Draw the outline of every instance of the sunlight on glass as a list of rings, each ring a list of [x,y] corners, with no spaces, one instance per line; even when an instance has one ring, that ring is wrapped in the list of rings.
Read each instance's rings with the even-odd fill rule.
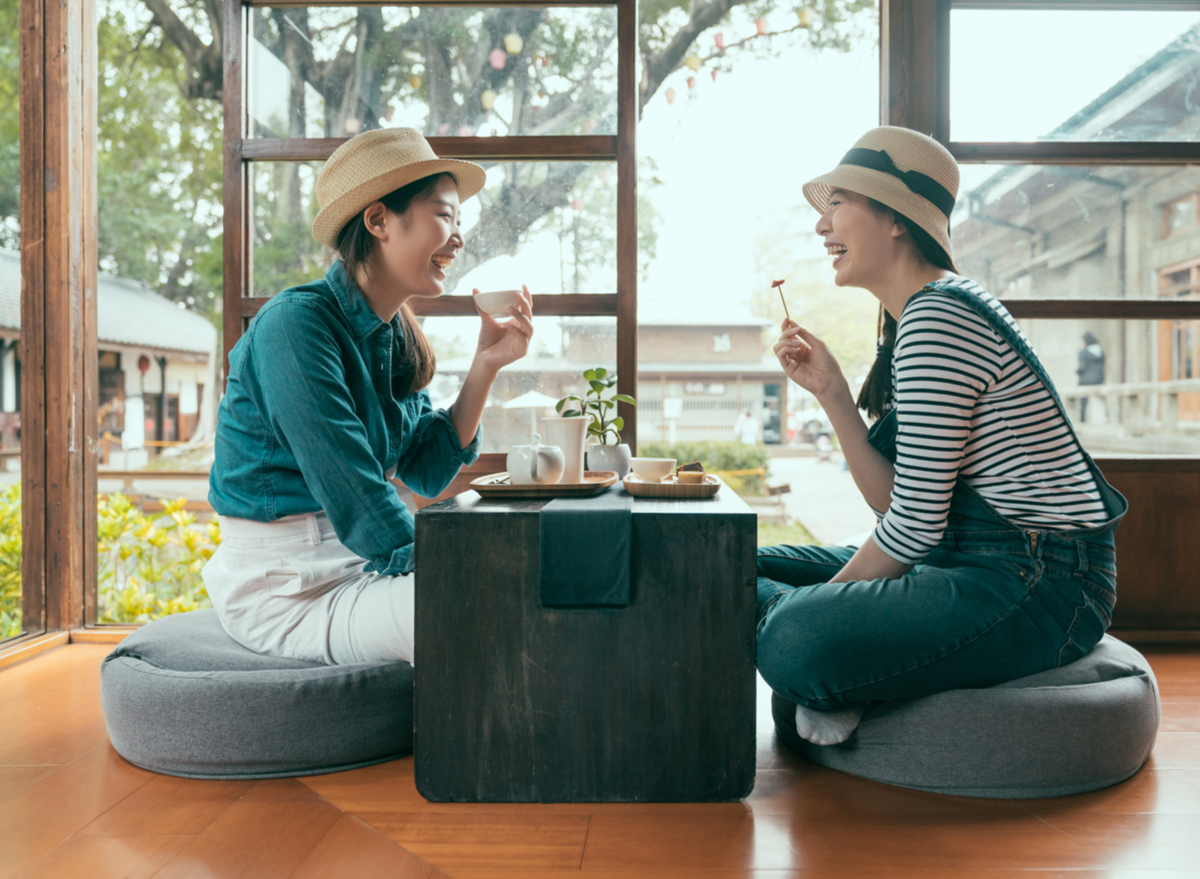
[[[253,137],[345,137],[377,127],[413,126],[428,136],[614,134],[616,129],[616,14],[614,8],[525,9],[521,8],[464,8],[454,7],[330,8],[267,8],[248,10],[251,22],[248,52],[248,97]]]
[[[1200,134],[1200,120],[1192,97],[1200,81],[1200,16],[1195,11],[1031,10],[991,10],[957,9],[951,11],[950,46],[950,99],[951,139],[957,141],[1195,141]]]

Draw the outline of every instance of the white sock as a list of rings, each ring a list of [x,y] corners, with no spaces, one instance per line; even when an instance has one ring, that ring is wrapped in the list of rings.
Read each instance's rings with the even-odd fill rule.
[[[818,711],[797,705],[795,716],[797,731],[801,738],[818,745],[833,745],[845,741],[858,725],[863,715],[867,703],[855,703],[837,711]]]

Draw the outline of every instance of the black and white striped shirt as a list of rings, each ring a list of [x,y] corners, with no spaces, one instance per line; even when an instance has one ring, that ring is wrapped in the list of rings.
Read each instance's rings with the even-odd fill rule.
[[[1008,520],[1027,530],[1057,530],[1096,526],[1107,520],[1102,499],[1074,436],[1049,391],[1012,348],[982,317],[948,294],[934,292],[908,302],[898,323],[892,366],[894,403],[898,427],[895,479],[890,505],[875,532],[876,543],[890,556],[905,564],[917,564],[939,543],[946,526],[952,491],[960,476]],[[1020,330],[1001,303],[966,279],[956,283],[976,293],[1020,335]]]

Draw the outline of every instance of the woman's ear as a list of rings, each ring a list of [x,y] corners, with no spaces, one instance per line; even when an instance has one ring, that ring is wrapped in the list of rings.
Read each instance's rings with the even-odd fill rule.
[[[369,233],[382,241],[386,241],[388,236],[387,229],[387,210],[382,201],[374,201],[364,209],[363,216],[364,224]]]
[[[890,232],[892,238],[897,239],[902,237],[908,233],[906,226],[902,223],[894,219],[892,225]]]

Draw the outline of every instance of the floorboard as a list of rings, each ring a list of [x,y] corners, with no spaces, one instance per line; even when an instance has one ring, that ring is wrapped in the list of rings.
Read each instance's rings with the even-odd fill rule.
[[[699,876],[709,879],[851,879],[884,875],[898,879],[1017,879],[1167,879],[1200,874],[1200,647],[1146,648],[1162,690],[1162,724],[1154,753],[1144,770],[1119,786],[1079,796],[1038,800],[993,800],[942,796],[877,784],[810,764],[774,740],[767,691],[760,691],[756,788],[741,804],[442,804],[425,801],[415,790],[412,758],[332,775],[250,782],[186,780],[147,772],[122,761],[108,742],[98,698],[98,669],[108,645],[70,645],[0,671],[0,877],[259,877],[381,876],[397,879],[565,879],[633,879]]]

